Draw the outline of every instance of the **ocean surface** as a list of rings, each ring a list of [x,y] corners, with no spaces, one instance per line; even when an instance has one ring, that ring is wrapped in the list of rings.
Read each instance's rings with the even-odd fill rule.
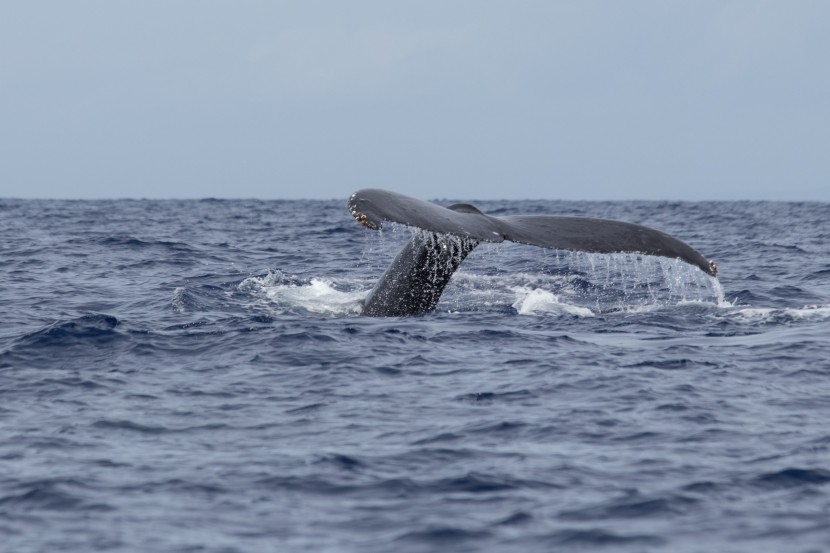
[[[123,551],[194,552],[426,552],[430,551],[823,552],[830,550],[830,203],[729,203],[476,201],[489,214],[559,214],[613,218],[645,224],[675,235],[718,262],[718,280],[678,261],[627,254],[575,254],[512,244],[482,245],[462,264],[433,314],[409,318],[362,318],[361,300],[412,232],[398,225],[373,233],[357,225],[341,201],[0,201],[0,549],[3,553]]]

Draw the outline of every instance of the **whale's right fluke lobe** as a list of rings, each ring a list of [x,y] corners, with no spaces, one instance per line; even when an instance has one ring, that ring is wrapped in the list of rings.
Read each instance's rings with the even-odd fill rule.
[[[600,253],[636,253],[682,259],[713,276],[717,273],[717,266],[684,242],[660,231],[632,223],[594,218],[547,216],[520,216],[494,217],[486,215],[470,204],[456,204],[445,208],[438,205],[380,189],[363,189],[352,195],[347,204],[352,216],[368,229],[379,229],[385,220],[421,228],[437,235],[447,234],[460,237],[467,246],[449,256],[443,251],[449,244],[439,239],[414,239],[395,260],[368,297],[363,313],[374,315],[394,315],[422,313],[433,309],[451,275],[466,255],[479,242],[501,242],[506,240],[549,248]],[[428,274],[440,276],[435,285],[425,286]],[[403,304],[395,306],[395,294],[410,298]]]
[[[680,259],[697,267],[712,276],[716,275],[716,266],[693,248],[680,240],[660,231],[640,225],[620,221],[579,217],[539,216],[507,216],[499,219],[507,225],[504,234],[504,240],[556,249],[602,253],[636,253]]]

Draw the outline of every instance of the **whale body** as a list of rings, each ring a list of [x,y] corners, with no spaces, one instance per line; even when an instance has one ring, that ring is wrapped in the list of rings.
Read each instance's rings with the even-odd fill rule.
[[[481,242],[497,242],[510,241],[548,248],[599,253],[638,253],[679,259],[697,267],[711,276],[717,275],[717,266],[684,242],[663,232],[633,223],[585,217],[541,216],[516,216],[494,217],[485,214],[470,204],[456,204],[444,207],[397,193],[379,189],[362,189],[351,195],[346,205],[353,217],[367,229],[379,230],[385,220],[424,229],[409,241],[381,277],[364,302],[363,314],[369,316],[406,316],[422,314],[433,310],[452,275],[467,255]]]

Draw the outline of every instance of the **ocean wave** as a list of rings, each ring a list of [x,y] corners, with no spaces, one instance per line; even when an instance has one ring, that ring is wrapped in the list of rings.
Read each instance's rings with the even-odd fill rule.
[[[796,321],[823,321],[830,320],[830,305],[808,305],[801,308],[743,308],[734,312],[734,315],[739,318],[750,322],[767,323],[790,323]]]
[[[697,296],[684,293],[673,296],[669,291],[665,295],[643,284],[641,293],[635,287],[623,292],[615,289],[600,290],[579,276],[545,275],[521,273],[514,275],[486,275],[470,273],[456,273],[438,305],[437,312],[459,313],[482,311],[512,313],[520,315],[590,317],[615,311],[646,312],[687,304],[730,306],[717,284],[712,284],[706,294]],[[239,283],[236,289],[254,300],[247,303],[249,307],[264,309],[277,314],[318,314],[330,316],[353,316],[361,314],[363,301],[374,283],[364,278],[347,278],[313,277],[305,279],[275,270],[264,275],[249,277]],[[173,306],[176,311],[185,312],[197,302],[187,287],[181,287],[174,290]]]
[[[73,239],[67,241],[72,244],[90,242],[104,246],[131,249],[138,249],[153,248],[165,250],[178,253],[191,253],[198,250],[185,242],[151,239],[144,239],[133,236],[125,235],[116,235],[114,236],[108,236],[94,237],[90,239],[82,239],[84,241]]]
[[[550,545],[585,548],[633,545],[648,546],[660,546],[666,543],[666,539],[660,536],[644,534],[624,534],[611,532],[598,528],[596,529],[566,529],[554,532],[540,539]]]
[[[558,296],[545,290],[518,287],[513,289],[517,296],[516,300],[512,305],[519,315],[525,315],[544,314],[567,315],[578,317],[593,317],[595,314],[590,309],[561,302]]]
[[[399,536],[395,541],[402,542],[411,542],[427,544],[431,547],[451,547],[467,541],[488,538],[491,534],[490,530],[482,529],[475,530],[471,529],[466,529],[456,526],[436,525],[432,525],[423,529],[408,531]]]
[[[56,321],[39,330],[27,333],[15,339],[10,347],[0,355],[19,353],[24,350],[37,352],[42,354],[53,348],[63,348],[75,346],[89,346],[93,347],[111,342],[118,334],[116,328],[119,324],[118,318],[103,314],[90,314],[72,319]]]
[[[487,495],[521,489],[528,490],[561,489],[560,485],[538,480],[533,480],[496,475],[471,472],[460,476],[432,479],[393,478],[356,480],[344,480],[339,478],[310,475],[305,477],[293,476],[271,476],[258,481],[257,485],[276,490],[301,490],[308,493],[325,495],[375,496],[380,495],[392,497],[410,496],[431,496],[444,494]],[[353,464],[351,460],[346,463],[347,472],[354,472],[363,465]],[[339,472],[344,470],[343,460],[333,463]],[[331,464],[330,456],[323,463]]]
[[[333,316],[355,315],[362,311],[362,302],[368,290],[340,290],[333,279],[313,278],[306,280],[287,275],[279,271],[274,271],[262,276],[249,277],[238,284],[238,289],[260,300],[255,306],[273,309],[280,313],[309,313]]]
[[[16,483],[13,490],[0,496],[0,511],[10,509],[17,511],[35,511],[39,510],[58,511],[64,511],[72,513],[88,511],[108,511],[112,508],[104,503],[88,501],[83,494],[75,490],[86,487],[75,480],[58,478],[49,478]]]
[[[203,424],[197,424],[180,427],[176,427],[161,425],[157,425],[142,423],[130,420],[108,419],[102,419],[93,422],[92,426],[100,429],[132,432],[151,435],[178,433],[185,433],[206,431],[210,432],[227,429],[227,425],[219,423]]]
[[[635,497],[612,501],[600,505],[565,511],[558,516],[564,520],[595,520],[602,521],[610,519],[618,519],[666,517],[678,516],[696,508],[701,501],[692,497],[680,495],[673,495],[664,497]]]
[[[278,544],[291,551],[619,551],[824,550],[828,542],[827,509],[830,400],[827,393],[830,305],[826,228],[830,205],[494,202],[487,204],[516,213],[563,211],[658,224],[685,237],[721,264],[719,280],[677,262],[632,256],[575,255],[526,246],[478,247],[452,278],[434,315],[378,319],[359,316],[359,304],[411,233],[361,233],[338,202],[21,202],[4,210],[6,287],[0,287],[0,426],[0,551],[267,550]],[[809,255],[791,248],[752,249],[752,243],[798,244]]]
[[[786,488],[808,486],[818,486],[830,483],[830,471],[823,469],[788,468],[779,471],[762,474],[755,479],[755,483],[761,486],[766,487]]]

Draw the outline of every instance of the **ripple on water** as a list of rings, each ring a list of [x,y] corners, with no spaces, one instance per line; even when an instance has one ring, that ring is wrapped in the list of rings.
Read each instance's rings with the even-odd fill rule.
[[[825,386],[830,348],[830,248],[818,238],[830,215],[825,204],[634,202],[481,202],[483,211],[577,214],[643,222],[685,238],[721,265],[718,280],[667,259],[573,254],[511,244],[477,247],[448,285],[436,312],[421,317],[368,319],[359,315],[362,299],[411,234],[408,229],[368,233],[354,227],[341,202],[187,201],[32,202],[0,200],[4,279],[0,293],[0,551],[269,551],[389,551],[824,551],[830,540],[827,509],[830,402]]]

